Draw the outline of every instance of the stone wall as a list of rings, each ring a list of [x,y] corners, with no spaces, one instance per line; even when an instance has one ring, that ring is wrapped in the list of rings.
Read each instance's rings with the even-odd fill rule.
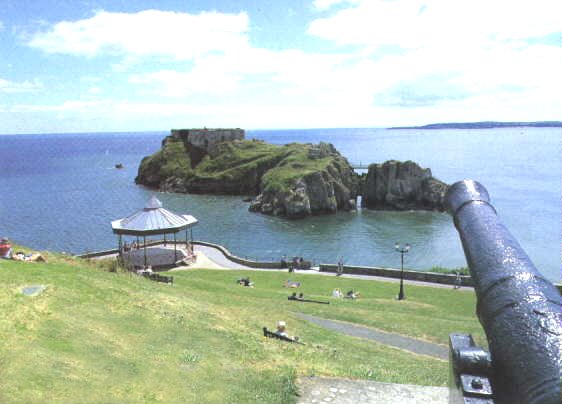
[[[228,141],[241,140],[245,139],[245,130],[237,128],[227,129],[212,129],[204,128],[202,129],[171,129],[171,136],[174,138],[182,139],[185,143],[203,150],[209,154],[213,154],[216,150],[216,144]]]
[[[426,282],[443,284],[454,285],[456,280],[456,275],[408,270],[404,270],[404,279]],[[344,274],[350,274],[386,277],[399,279],[401,276],[401,270],[390,268],[353,266],[344,265]],[[338,268],[337,265],[331,264],[321,264],[319,267],[320,272],[329,272],[336,273]],[[461,278],[461,286],[468,286],[473,287],[474,285],[472,278],[464,275],[459,278]]]

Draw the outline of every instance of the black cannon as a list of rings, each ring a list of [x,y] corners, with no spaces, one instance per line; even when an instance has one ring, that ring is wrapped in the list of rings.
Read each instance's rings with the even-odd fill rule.
[[[450,334],[450,363],[451,367],[450,394],[450,403],[561,403],[561,363],[560,340],[562,336],[562,306],[560,293],[536,268],[515,239],[500,221],[484,187],[477,182],[466,180],[454,184],[447,192],[446,203],[460,236],[467,261],[474,282],[477,299],[477,314],[487,336],[490,353],[476,346],[470,335]]]

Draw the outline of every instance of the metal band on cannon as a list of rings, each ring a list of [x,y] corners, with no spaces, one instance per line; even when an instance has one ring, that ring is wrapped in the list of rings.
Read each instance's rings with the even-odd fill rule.
[[[561,363],[560,340],[562,336],[562,306],[560,292],[536,268],[522,248],[499,219],[485,188],[476,181],[465,180],[452,185],[446,195],[446,203],[460,236],[467,261],[474,282],[477,299],[477,314],[487,336],[490,352],[490,358],[464,336],[452,333],[450,340],[452,377],[457,391],[451,391],[450,401],[470,403],[483,402],[506,403],[561,403]],[[486,387],[485,378],[490,380],[490,390],[485,392]]]

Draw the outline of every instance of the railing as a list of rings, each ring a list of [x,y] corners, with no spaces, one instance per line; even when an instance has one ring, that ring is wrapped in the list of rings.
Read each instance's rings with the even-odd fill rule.
[[[354,169],[367,169],[369,168],[369,164],[364,163],[360,162],[349,162],[350,166]]]
[[[456,183],[449,190],[446,196],[446,203],[460,236],[477,295],[477,314],[487,336],[490,354],[475,346],[470,336],[454,334],[450,335],[450,352],[452,373],[450,402],[509,403],[561,403],[560,340],[562,333],[561,315],[562,307],[560,292],[536,268],[512,235],[500,221],[485,189],[481,184],[469,180]]]

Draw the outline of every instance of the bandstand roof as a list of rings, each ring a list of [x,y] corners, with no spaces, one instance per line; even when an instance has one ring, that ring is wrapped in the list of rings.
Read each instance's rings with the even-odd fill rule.
[[[114,234],[143,235],[148,235],[174,233],[197,224],[198,220],[190,215],[178,215],[162,207],[162,203],[153,195],[143,209],[122,219],[116,220],[111,222],[112,229]]]

